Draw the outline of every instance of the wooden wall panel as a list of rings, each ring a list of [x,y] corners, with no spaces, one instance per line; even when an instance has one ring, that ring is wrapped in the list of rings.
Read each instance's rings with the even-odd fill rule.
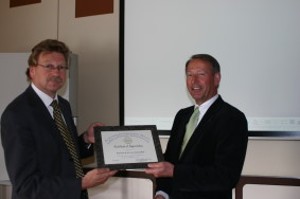
[[[104,14],[113,13],[113,0],[88,0],[90,1],[82,0],[76,0],[76,6],[75,17],[82,17],[95,15]]]
[[[10,7],[14,7],[26,5],[30,4],[39,3],[42,1],[40,0],[10,0]]]

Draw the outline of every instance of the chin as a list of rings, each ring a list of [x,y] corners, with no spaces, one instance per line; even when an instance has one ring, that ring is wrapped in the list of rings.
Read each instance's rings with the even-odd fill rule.
[[[50,88],[49,91],[52,91],[50,92],[56,93],[60,88],[61,90],[62,86],[54,86]]]

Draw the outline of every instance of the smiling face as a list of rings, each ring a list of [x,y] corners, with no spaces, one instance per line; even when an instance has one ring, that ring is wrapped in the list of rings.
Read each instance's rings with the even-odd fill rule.
[[[192,59],[188,64],[186,68],[186,80],[187,88],[190,94],[198,105],[200,105],[214,96],[218,93],[218,87],[220,82],[221,76],[219,72],[214,72],[213,69],[212,65],[208,62],[203,60],[197,59]]]
[[[64,56],[60,53],[56,52],[42,52],[39,56],[37,62],[38,60],[38,65],[30,67],[30,75],[31,79],[35,86],[48,95],[53,98],[58,90],[63,87],[64,84],[66,80],[66,71],[64,70],[59,70],[56,68],[52,70],[49,70],[41,66],[41,65],[45,66],[50,64],[56,66],[64,66],[66,65],[66,61]]]

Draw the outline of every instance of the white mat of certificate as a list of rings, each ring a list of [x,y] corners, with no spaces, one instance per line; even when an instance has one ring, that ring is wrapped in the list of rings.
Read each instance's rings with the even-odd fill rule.
[[[132,163],[153,162],[157,162],[158,160],[154,143],[151,130],[127,130],[125,131],[106,131],[102,132],[102,142],[104,157],[105,164],[111,164]]]

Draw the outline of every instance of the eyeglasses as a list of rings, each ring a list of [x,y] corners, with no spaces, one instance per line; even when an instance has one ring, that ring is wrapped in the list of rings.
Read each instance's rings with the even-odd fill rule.
[[[37,64],[37,66],[40,66],[44,68],[45,70],[50,72],[55,70],[57,69],[59,71],[64,71],[68,70],[68,67],[66,66],[58,65],[56,66],[52,64],[43,65],[41,64]]]

